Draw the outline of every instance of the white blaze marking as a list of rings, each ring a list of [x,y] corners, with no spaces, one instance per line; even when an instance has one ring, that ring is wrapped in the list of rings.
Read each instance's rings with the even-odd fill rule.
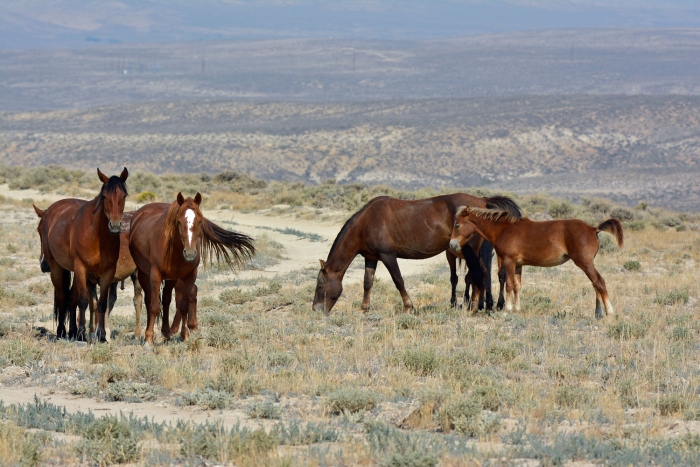
[[[189,209],[185,212],[185,217],[187,221],[188,235],[188,246],[191,246],[192,242],[192,230],[194,223],[195,218],[195,214],[193,210]]]

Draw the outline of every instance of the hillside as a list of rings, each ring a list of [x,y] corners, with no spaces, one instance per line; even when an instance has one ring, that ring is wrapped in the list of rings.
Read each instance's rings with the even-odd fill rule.
[[[115,170],[125,165],[134,170],[184,173],[237,171],[268,180],[287,180],[317,183],[334,177],[338,182],[385,183],[399,188],[484,186],[493,189],[523,193],[546,192],[576,200],[583,196],[603,196],[632,206],[640,201],[684,211],[700,211],[700,188],[696,182],[700,169],[700,97],[676,96],[531,96],[504,98],[403,100],[353,103],[309,103],[181,102],[116,105],[90,109],[0,113],[0,164],[28,166],[56,164],[83,169],[96,166]]]

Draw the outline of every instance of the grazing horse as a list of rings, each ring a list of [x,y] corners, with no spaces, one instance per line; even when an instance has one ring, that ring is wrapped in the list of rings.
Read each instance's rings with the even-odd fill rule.
[[[450,269],[450,277],[452,288],[451,305],[456,306],[456,288],[458,279],[456,272],[456,257],[448,248],[455,214],[459,206],[467,205],[485,208],[499,206],[503,197],[481,198],[462,193],[458,193],[419,200],[401,200],[385,196],[374,198],[348,220],[335,239],[326,261],[320,260],[321,268],[318,277],[312,310],[329,313],[342,293],[342,279],[350,264],[358,254],[365,258],[364,296],[361,307],[364,312],[370,307],[370,294],[378,261],[382,261],[387,268],[396,287],[400,292],[406,313],[413,309],[413,304],[404,287],[404,282],[398,266],[397,258],[412,259],[427,259],[445,251]],[[469,242],[470,247],[461,250],[470,269],[472,284],[478,287],[480,294],[484,287],[485,279],[491,271],[482,269],[479,260],[479,253],[483,240],[475,235]],[[488,291],[490,295],[490,280]]]
[[[107,177],[97,168],[98,177],[103,184],[97,197],[90,201],[75,199],[63,199],[54,203],[42,213],[39,227],[42,244],[42,270],[49,269],[54,287],[54,313],[58,322],[57,338],[66,338],[65,320],[66,311],[70,309],[68,338],[86,338],[79,334],[75,317],[76,305],[83,317],[89,303],[88,276],[94,276],[100,283],[100,295],[98,305],[98,324],[95,336],[102,341],[106,339],[106,312],[110,286],[114,277],[119,256],[121,221],[127,194],[126,182],[129,173],[125,168],[119,176]],[[74,272],[73,291],[70,286],[70,271]]]
[[[148,313],[145,337],[145,346],[153,345],[155,319],[161,311],[158,291],[163,280],[176,282],[176,308],[184,322],[189,322],[189,306],[200,260],[205,262],[215,256],[217,261],[223,260],[233,269],[254,254],[255,250],[250,237],[220,227],[203,217],[199,207],[202,200],[201,194],[197,193],[195,197],[186,199],[178,192],[177,199],[172,204],[162,203],[154,203],[143,206],[136,212],[132,221],[129,242],[131,254],[138,269],[138,278],[144,290]],[[165,338],[170,338],[168,309],[163,308],[163,317],[161,331]],[[187,339],[189,332],[184,323],[181,334],[183,340]]]
[[[552,267],[557,266],[571,259],[589,278],[596,292],[596,318],[603,318],[603,305],[607,316],[614,314],[603,278],[596,269],[593,262],[599,248],[597,233],[603,231],[611,233],[616,239],[618,246],[622,247],[624,241],[622,225],[618,219],[608,219],[595,228],[578,219],[543,221],[538,222],[525,218],[517,218],[505,209],[487,209],[464,206],[459,208],[455,219],[450,246],[453,251],[459,251],[465,240],[476,233],[492,243],[498,256],[499,270],[505,271],[506,293],[506,311],[513,310],[512,295],[515,295],[515,309],[520,312],[520,295],[522,266],[527,265],[543,267]]]

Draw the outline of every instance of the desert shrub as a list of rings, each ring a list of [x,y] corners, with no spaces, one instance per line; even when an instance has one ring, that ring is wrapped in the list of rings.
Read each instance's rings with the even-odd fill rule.
[[[564,200],[560,202],[554,201],[550,203],[548,209],[549,213],[553,218],[558,219],[565,219],[569,218],[573,215],[574,211],[574,207],[569,201]]]
[[[133,462],[138,459],[140,452],[136,438],[128,424],[112,415],[106,415],[95,420],[82,433],[83,439],[75,445],[76,452],[81,456],[83,460],[93,464],[108,465]]]
[[[255,300],[255,296],[250,293],[244,292],[237,288],[227,288],[219,294],[219,300],[229,305],[239,304],[243,304],[247,302]]]
[[[301,423],[297,420],[293,420],[288,424],[279,423],[273,427],[270,433],[277,439],[280,445],[288,445],[293,446],[304,445],[308,445],[321,442],[334,442],[339,439],[339,435],[336,430],[311,422],[302,427]]]
[[[38,300],[34,294],[27,293],[18,291],[14,291],[0,285],[0,300],[5,307],[18,306],[33,306],[38,304]]]
[[[232,405],[232,399],[230,394],[226,392],[208,388],[202,391],[196,391],[192,394],[184,393],[178,402],[182,405],[201,405],[211,410],[219,410],[227,408]]]
[[[280,282],[273,280],[266,285],[262,287],[255,289],[253,293],[256,296],[265,296],[279,293],[282,288],[282,286]]]
[[[225,325],[214,327],[209,330],[206,337],[206,345],[219,349],[231,349],[240,341],[236,335],[234,325],[227,324]]]
[[[633,408],[638,406],[638,396],[637,391],[638,385],[632,380],[627,379],[622,381],[618,384],[618,394],[620,398],[621,404],[626,408]]]
[[[678,414],[688,409],[689,405],[687,397],[677,394],[661,396],[658,401],[658,407],[659,413],[663,416]]]
[[[592,213],[608,214],[611,208],[610,203],[604,200],[583,198],[582,200],[582,204],[585,209]]]
[[[246,355],[234,354],[225,355],[221,360],[220,366],[224,372],[228,372],[239,373],[247,371],[252,365],[252,360]]]
[[[136,358],[135,365],[136,374],[145,380],[150,383],[158,383],[166,369],[168,368],[168,362],[164,359],[152,354],[146,354]]]
[[[207,379],[205,382],[205,387],[213,390],[225,392],[241,396],[251,396],[259,393],[262,388],[259,381],[254,376],[248,376],[238,375],[226,372],[221,372],[215,379]]]
[[[135,199],[137,203],[149,203],[155,201],[157,197],[156,193],[152,191],[144,191],[136,195]]]
[[[632,220],[634,221],[627,222],[624,227],[628,230],[633,231],[640,231],[645,229],[646,227],[646,223],[642,220]]]
[[[157,192],[159,187],[162,185],[161,178],[151,173],[137,171],[129,176],[128,182],[129,188],[139,193],[148,192]]]
[[[623,264],[623,268],[628,271],[640,271],[641,269],[641,265],[639,261],[635,260],[628,260]]]
[[[70,393],[73,395],[77,395],[90,397],[94,397],[99,392],[100,388],[98,382],[93,380],[87,380],[83,381],[80,381],[70,387]]]
[[[610,217],[617,219],[621,221],[632,221],[635,217],[633,211],[623,207],[616,207],[610,211]]]
[[[527,296],[523,297],[521,305],[523,309],[540,313],[544,314],[554,309],[554,305],[552,301],[549,297],[541,295],[536,295],[532,296]]]
[[[250,418],[257,419],[278,419],[280,415],[279,409],[273,402],[269,401],[253,402],[248,409],[247,413]]]
[[[400,353],[396,357],[397,361],[413,373],[420,376],[426,376],[434,373],[440,367],[440,359],[433,349],[417,348],[413,349],[408,349]]]
[[[507,342],[505,343],[497,343],[489,346],[486,351],[489,362],[496,364],[507,363],[515,359],[518,351],[518,346],[512,342]]]
[[[644,320],[637,322],[630,322],[621,320],[610,325],[608,329],[608,335],[615,339],[622,339],[627,340],[643,338],[647,333],[650,327],[650,323],[648,320]]]
[[[494,432],[500,425],[500,418],[495,414],[482,412],[482,402],[479,398],[471,396],[461,396],[450,403],[440,411],[440,423],[444,431],[448,433],[453,430],[471,437],[477,437]]]
[[[106,383],[112,383],[125,380],[129,377],[129,372],[125,369],[118,365],[114,364],[104,365],[100,370],[99,375],[101,380]]]
[[[379,401],[379,396],[375,392],[363,389],[350,387],[337,390],[327,396],[327,405],[331,414],[354,413],[374,409]]]
[[[396,318],[396,322],[397,328],[402,329],[415,329],[420,326],[421,322],[418,317],[410,314],[401,314]]]
[[[88,353],[88,357],[91,363],[96,364],[102,364],[107,363],[112,361],[114,354],[114,349],[111,344],[99,344],[93,346]]]
[[[110,401],[138,402],[155,400],[157,398],[157,394],[153,385],[149,383],[142,383],[122,381],[117,381],[108,385],[104,393],[105,400]]]
[[[560,386],[555,393],[555,401],[560,407],[573,408],[583,408],[592,402],[595,398],[593,393],[589,390],[585,388],[577,386]]]
[[[603,254],[607,253],[611,253],[616,251],[619,249],[617,245],[610,235],[606,234],[601,234],[603,235],[598,235],[599,249],[599,253]]]
[[[674,341],[687,341],[692,339],[692,335],[690,330],[687,326],[683,325],[676,325],[670,333],[669,338]]]
[[[30,342],[19,339],[11,339],[6,341],[0,342],[0,357],[4,357],[8,363],[18,366],[24,366],[38,361],[43,358],[43,350],[34,342]]]
[[[181,455],[187,459],[203,458],[222,462],[226,462],[237,456],[263,454],[271,451],[277,446],[277,442],[273,435],[267,433],[262,429],[252,431],[246,428],[241,428],[237,425],[227,431],[220,423],[214,424],[207,423],[203,425],[189,426],[181,430]]]
[[[666,305],[687,304],[689,300],[689,295],[687,291],[679,289],[674,289],[665,294],[657,294],[653,302],[662,305]]]
[[[283,367],[287,366],[291,364],[293,360],[293,356],[286,352],[274,351],[267,354],[268,365],[272,367]]]
[[[667,215],[669,216],[664,216],[659,219],[657,225],[661,227],[670,228],[674,228],[682,225],[682,221],[678,216],[674,215]]]
[[[39,465],[41,461],[40,443],[37,442],[36,438],[29,433],[23,428],[17,426],[12,423],[0,423],[0,452],[4,456],[0,461],[0,465],[31,467]]]

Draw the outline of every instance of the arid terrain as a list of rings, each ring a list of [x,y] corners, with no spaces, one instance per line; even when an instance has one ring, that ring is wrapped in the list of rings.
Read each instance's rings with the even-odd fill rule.
[[[235,189],[243,180],[232,181],[228,191],[221,175],[208,182],[191,176],[149,179],[157,193],[144,190],[145,178],[134,178],[127,210],[136,208],[146,192],[167,201],[171,185],[204,192],[206,217],[255,237],[259,255],[237,275],[216,266],[199,274],[198,329],[186,343],[176,337],[147,351],[135,337],[130,283],[120,294],[112,317],[113,343],[96,345],[55,340],[50,279],[39,271],[36,218],[30,203],[45,206],[68,193],[83,196],[95,191],[95,175],[73,172],[74,182],[65,181],[55,190],[41,184],[41,171],[25,169],[13,176],[39,188],[16,189],[0,185],[2,228],[0,333],[0,454],[8,464],[87,465],[126,463],[138,465],[368,465],[404,466],[466,465],[693,465],[700,460],[700,406],[697,377],[700,310],[695,286],[700,252],[700,217],[641,206],[630,209],[590,198],[578,205],[540,195],[516,198],[527,214],[535,218],[580,217],[594,224],[612,215],[625,219],[626,246],[619,250],[604,233],[596,265],[605,278],[617,314],[599,321],[594,318],[595,293],[582,272],[571,263],[552,269],[524,268],[522,313],[470,313],[464,308],[450,309],[448,271],[443,258],[401,263],[416,314],[403,314],[399,294],[380,265],[370,312],[360,313],[362,264],[358,258],[345,277],[343,295],[329,317],[310,309],[320,258],[325,258],[333,239],[350,212],[331,193],[351,200],[355,195],[334,184],[288,192],[285,184],[258,185],[251,201]],[[273,204],[284,197],[295,204]]]

